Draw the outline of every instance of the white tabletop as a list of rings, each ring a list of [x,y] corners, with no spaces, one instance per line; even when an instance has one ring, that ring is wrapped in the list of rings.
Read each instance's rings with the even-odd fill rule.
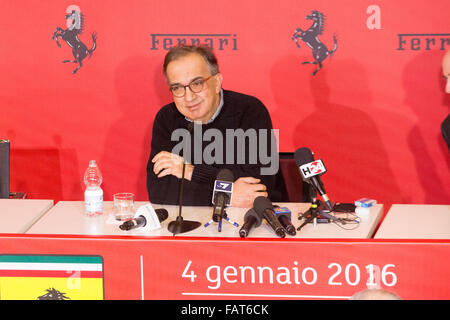
[[[178,206],[160,205],[153,205],[153,209],[162,208],[168,209],[169,217],[161,223],[161,229],[143,233],[141,228],[128,231],[123,231],[119,229],[120,222],[114,220],[112,210],[112,202],[104,202],[104,215],[93,217],[86,216],[83,212],[83,201],[63,201],[58,203],[26,233],[33,234],[63,234],[86,235],[123,235],[146,236],[174,236],[167,229],[169,222],[174,221],[178,214]],[[361,223],[353,225],[347,225],[339,226],[335,223],[319,224],[308,224],[301,229],[294,238],[370,238],[374,231],[382,215],[383,205],[376,205],[371,209],[369,214],[361,219]],[[185,206],[182,211],[183,220],[200,221],[202,226],[189,232],[175,235],[178,236],[203,237],[239,237],[239,230],[243,223],[244,216],[248,209],[231,207],[226,210],[228,217],[239,224],[238,228],[224,220],[222,226],[222,231],[218,233],[218,223],[214,222],[207,227],[203,227],[212,218],[212,207],[191,207]],[[303,221],[298,219],[298,213],[306,211],[311,205],[306,203],[281,203],[280,206],[288,207],[291,211],[293,225],[297,228]],[[260,226],[250,231],[249,237],[276,238],[275,233],[265,221]],[[135,202],[136,208],[142,205],[148,204],[148,202]],[[294,237],[287,234],[288,239]]]
[[[0,233],[24,233],[43,215],[53,206],[53,200],[20,199],[0,199],[0,216],[1,220],[0,225]]]
[[[450,205],[425,205],[403,204],[393,204],[381,224],[374,238],[383,239],[450,239]]]

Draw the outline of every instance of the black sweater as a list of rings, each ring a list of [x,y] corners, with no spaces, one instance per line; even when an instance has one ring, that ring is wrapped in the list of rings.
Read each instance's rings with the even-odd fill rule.
[[[249,139],[245,139],[245,164],[238,164],[238,148],[243,148],[234,141],[234,161],[227,160],[226,150],[226,129],[255,129],[258,137],[258,129],[268,129],[267,141],[269,151],[262,153],[269,157],[278,150],[270,150],[270,130],[272,126],[270,116],[266,108],[257,98],[231,91],[223,90],[223,96],[224,104],[218,116],[210,123],[201,125],[202,133],[209,129],[216,129],[220,131],[223,138],[223,162],[208,164],[194,162],[195,147],[193,142],[197,138],[197,143],[202,146],[201,153],[210,145],[212,141],[206,141],[194,133],[191,142],[191,158],[186,161],[193,164],[194,168],[191,181],[185,180],[184,184],[183,205],[212,206],[212,195],[214,182],[220,169],[227,168],[233,172],[235,180],[241,177],[249,176],[261,179],[261,182],[268,188],[269,198],[273,201],[284,201],[283,197],[287,192],[279,170],[276,175],[261,175],[261,167],[270,167],[270,163],[266,165],[262,165],[258,154],[256,164],[249,156],[249,150],[259,150],[259,136],[257,145],[249,146]],[[160,151],[172,152],[173,148],[182,141],[171,141],[172,131],[181,128],[187,129],[189,123],[172,102],[164,107],[157,113],[153,126],[150,157],[147,166],[147,187],[150,203],[179,205],[179,188],[180,180],[172,175],[159,178],[153,173],[153,164],[151,160]],[[211,145],[207,152],[215,156],[221,153],[211,152]],[[277,156],[275,161],[279,161]]]

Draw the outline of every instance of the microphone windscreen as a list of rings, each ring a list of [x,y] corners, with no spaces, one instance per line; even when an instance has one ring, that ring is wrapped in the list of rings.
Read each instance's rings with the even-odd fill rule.
[[[256,209],[250,208],[246,213],[244,217],[244,221],[247,221],[248,218],[252,216],[255,217],[256,221],[254,226],[257,227],[259,227],[261,225],[262,221],[262,217],[259,213],[254,210]]]
[[[234,182],[234,175],[232,171],[228,169],[224,168],[225,169],[221,169],[217,175],[216,181],[217,180],[218,180]]]
[[[303,147],[304,148],[300,148],[295,152],[294,156],[297,166],[300,166],[314,161],[314,156],[312,152],[309,148]]]
[[[156,214],[158,218],[159,222],[161,222],[167,219],[168,217],[168,211],[165,209],[161,208],[159,209],[155,209]]]
[[[273,206],[271,201],[267,198],[263,196],[260,196],[254,199],[253,207],[258,214],[263,215],[263,212],[267,209],[273,210]]]

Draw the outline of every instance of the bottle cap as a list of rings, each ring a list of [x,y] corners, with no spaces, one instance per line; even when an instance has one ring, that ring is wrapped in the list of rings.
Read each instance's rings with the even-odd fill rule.
[[[98,165],[96,163],[96,160],[91,160],[90,159],[89,164],[90,167]]]

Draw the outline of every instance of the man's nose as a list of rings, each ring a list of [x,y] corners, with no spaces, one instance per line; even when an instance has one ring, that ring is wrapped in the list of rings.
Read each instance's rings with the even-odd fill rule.
[[[194,100],[196,96],[194,92],[193,93],[189,87],[186,87],[185,94],[185,99],[186,101],[190,101]]]
[[[450,94],[450,77],[447,78],[446,87],[446,93]]]

